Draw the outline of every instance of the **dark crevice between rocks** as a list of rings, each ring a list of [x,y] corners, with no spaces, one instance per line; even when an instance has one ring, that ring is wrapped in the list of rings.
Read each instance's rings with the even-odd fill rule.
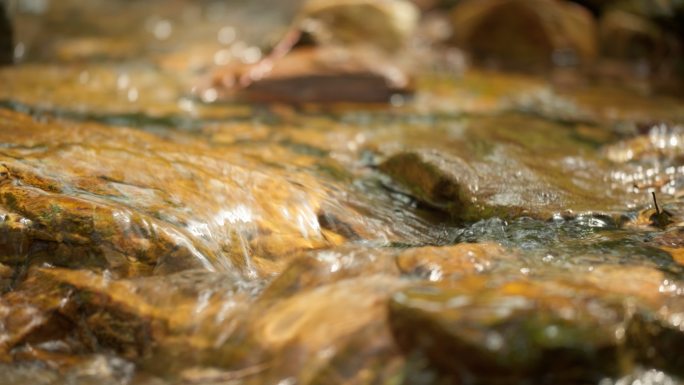
[[[11,24],[7,12],[6,5],[4,0],[0,0],[0,66],[9,65],[13,63],[13,33]]]

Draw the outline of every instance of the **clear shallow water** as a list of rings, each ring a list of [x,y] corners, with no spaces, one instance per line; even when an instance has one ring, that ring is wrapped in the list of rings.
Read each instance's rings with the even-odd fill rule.
[[[653,245],[651,241],[662,233],[654,229],[650,231],[637,231],[619,228],[612,218],[589,215],[571,219],[557,219],[549,221],[543,221],[527,218],[522,218],[510,221],[492,219],[475,223],[468,227],[457,229],[455,238],[455,242],[497,242],[521,253],[528,272],[542,272],[548,269],[559,268],[574,269],[581,268],[590,270],[597,266],[608,264],[632,266],[650,266],[678,276],[682,275],[682,267],[665,251]]]

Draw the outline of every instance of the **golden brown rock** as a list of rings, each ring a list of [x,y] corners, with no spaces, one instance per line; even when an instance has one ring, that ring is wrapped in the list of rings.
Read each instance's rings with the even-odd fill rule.
[[[302,383],[315,383],[330,376],[356,376],[358,372],[348,372],[347,368],[354,367],[365,373],[361,377],[379,378],[396,375],[401,369],[402,358],[392,339],[386,321],[386,302],[391,294],[405,285],[392,271],[391,259],[386,259],[390,274],[378,271],[363,272],[364,267],[374,268],[375,257],[347,255],[337,262],[334,257],[321,255],[319,261],[308,259],[308,280],[287,271],[262,295],[255,297],[260,290],[260,283],[248,283],[236,274],[190,271],[165,276],[119,280],[86,271],[46,268],[32,269],[23,284],[0,301],[0,353],[3,360],[67,360],[77,351],[89,353],[105,350],[136,363],[147,372],[169,375],[179,373],[190,381],[208,381],[231,377],[240,372],[251,373],[244,379],[256,383],[292,376]],[[398,363],[382,370],[373,368],[388,362]],[[74,365],[63,361],[62,367]],[[302,271],[294,264],[293,271]]]
[[[203,271],[190,271],[170,276],[166,279],[115,280],[83,270],[43,269],[32,269],[28,277],[17,290],[3,297],[3,305],[13,310],[3,316],[3,354],[14,352],[19,348],[51,341],[62,341],[61,345],[70,347],[65,351],[60,351],[59,344],[53,353],[67,356],[77,350],[95,351],[102,349],[114,351],[126,359],[140,361],[154,353],[156,349],[168,349],[167,354],[174,354],[172,350],[177,343],[175,339],[183,335],[186,339],[185,348],[200,351],[210,345],[216,335],[211,333],[219,322],[229,320],[233,310],[243,309],[239,303],[246,302],[247,294],[239,292],[236,277],[229,274],[222,275]],[[216,301],[203,308],[197,302],[199,295],[205,295]],[[234,306],[230,309],[219,306],[229,299]]]
[[[58,122],[36,123],[24,115],[1,110],[0,124],[8,129],[0,131],[0,142],[13,144],[0,155],[4,170],[0,188],[0,200],[5,220],[1,224],[2,262],[7,263],[48,263],[59,266],[107,269],[124,276],[177,271],[191,267],[218,269],[238,268],[247,274],[276,273],[279,265],[268,262],[297,251],[325,247],[341,241],[331,230],[326,238],[318,218],[327,212],[333,217],[345,217],[335,212],[340,206],[323,207],[323,202],[334,195],[336,189],[320,184],[307,169],[317,163],[314,155],[296,155],[285,146],[231,151],[188,136],[178,143],[139,131],[121,128],[113,130],[92,124],[68,125]],[[269,170],[256,166],[268,157],[275,165],[284,154],[295,155],[288,160],[292,168],[287,171],[276,165]]]
[[[500,246],[493,244],[459,244],[452,246],[411,248],[401,252],[397,257],[397,263],[402,273],[415,275],[426,278],[432,281],[447,280],[463,275],[481,273],[492,270],[497,263],[510,258]]]

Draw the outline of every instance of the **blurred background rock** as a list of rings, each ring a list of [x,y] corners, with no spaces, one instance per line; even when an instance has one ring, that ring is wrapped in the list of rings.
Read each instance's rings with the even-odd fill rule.
[[[422,12],[421,25],[413,37],[400,36],[407,42],[384,42],[395,47],[406,47],[419,66],[431,69],[447,66],[440,63],[450,61],[460,66],[460,56],[453,54],[455,48],[465,51],[471,65],[488,68],[555,76],[563,79],[570,73],[570,82],[587,80],[625,83],[648,92],[652,88],[681,94],[681,79],[684,72],[684,2],[671,0],[412,0]],[[16,61],[78,60],[84,56],[106,58],[129,57],[137,52],[183,51],[185,57],[164,58],[164,64],[194,69],[225,64],[231,56],[238,56],[248,62],[258,61],[280,40],[295,21],[299,22],[304,0],[271,1],[223,0],[155,0],[140,2],[127,0],[82,2],[74,0],[5,0],[9,5],[15,28],[15,44],[12,50]],[[324,14],[329,26],[340,24],[342,13]],[[371,29],[365,28],[355,35],[375,35]],[[60,30],[60,35],[44,33],[51,30]],[[310,8],[321,0],[308,2]],[[384,2],[367,0],[371,4]],[[357,26],[374,24],[361,22]]]
[[[684,37],[684,2],[676,1],[616,0],[612,1],[590,0],[572,1],[550,0],[474,0],[441,1],[415,0],[422,9],[431,14],[448,13],[451,43],[467,52],[472,64],[489,68],[535,73],[544,73],[574,70],[595,80],[627,82],[646,89],[653,87],[672,92],[679,92],[681,82],[673,82],[673,78],[681,78],[684,73],[682,41]]]

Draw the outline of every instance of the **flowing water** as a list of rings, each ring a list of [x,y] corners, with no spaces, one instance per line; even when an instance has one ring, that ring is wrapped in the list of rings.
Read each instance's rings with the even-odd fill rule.
[[[389,105],[300,105],[217,102],[217,89],[203,87],[217,65],[258,62],[275,36],[282,35],[295,2],[164,1],[29,1],[11,3],[16,29],[15,66],[0,69],[0,339],[0,384],[448,384],[452,383],[677,384],[684,375],[684,206],[683,101],[616,86],[582,84],[563,88],[536,77],[470,70],[452,62],[418,73],[416,96],[395,96]],[[657,193],[659,209],[652,207],[652,192]]]

